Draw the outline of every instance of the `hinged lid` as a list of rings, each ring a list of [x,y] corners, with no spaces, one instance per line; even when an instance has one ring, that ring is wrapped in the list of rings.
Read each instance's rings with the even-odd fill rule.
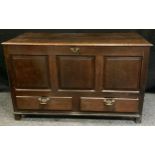
[[[7,45],[48,45],[67,46],[67,45],[74,46],[152,46],[152,44],[145,40],[143,37],[136,33],[24,33],[24,34],[17,36],[17,37],[2,43],[2,44]]]

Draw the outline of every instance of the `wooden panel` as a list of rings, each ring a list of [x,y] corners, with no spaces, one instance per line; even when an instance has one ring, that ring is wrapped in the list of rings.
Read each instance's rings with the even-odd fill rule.
[[[103,87],[104,89],[115,90],[139,90],[140,88],[141,69],[142,61],[142,57],[132,57],[124,56],[126,57],[120,56],[122,57],[116,56],[108,56],[104,58],[104,64]]]
[[[27,89],[28,88],[48,88],[50,87],[49,83],[48,62],[47,56],[12,56],[12,66],[14,74],[15,86],[17,88]]]
[[[57,56],[58,73],[59,83],[59,89],[94,89],[95,71],[95,57],[89,56]]]
[[[47,104],[41,105],[39,99],[38,101],[39,97],[17,97],[16,100],[17,109],[20,110],[59,110],[57,111],[61,110],[68,111],[72,110],[72,98],[70,97],[50,97],[50,99],[51,100],[47,101]]]
[[[81,100],[80,107],[81,111],[100,112],[138,112],[138,108],[139,102],[138,104],[138,99],[128,99],[122,98],[122,99],[120,98],[114,99],[115,101],[111,106],[107,106],[104,101],[106,99],[104,98],[91,98],[87,97],[89,98],[81,98]]]

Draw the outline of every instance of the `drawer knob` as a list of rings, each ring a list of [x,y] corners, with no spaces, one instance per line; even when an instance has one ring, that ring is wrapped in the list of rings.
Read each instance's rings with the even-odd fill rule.
[[[70,48],[71,51],[76,54],[80,54],[80,51],[79,53],[80,49],[81,48]]]
[[[104,99],[104,102],[106,106],[112,106],[114,104],[115,100],[116,99]]]
[[[41,105],[43,105],[47,104],[47,102],[51,99],[48,97],[39,97],[38,100],[39,100]]]

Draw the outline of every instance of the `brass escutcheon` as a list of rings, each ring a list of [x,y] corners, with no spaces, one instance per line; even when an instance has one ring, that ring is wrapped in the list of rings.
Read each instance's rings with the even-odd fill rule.
[[[71,51],[76,54],[80,54],[80,51],[79,53],[80,49],[81,48],[70,48]]]

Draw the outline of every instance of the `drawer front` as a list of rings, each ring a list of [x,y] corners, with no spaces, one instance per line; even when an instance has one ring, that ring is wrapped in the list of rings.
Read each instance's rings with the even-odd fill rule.
[[[17,109],[22,110],[53,110],[60,111],[58,110],[62,111],[60,110],[67,111],[71,111],[72,109],[72,98],[70,97],[17,97],[16,99],[16,103]]]
[[[139,100],[138,99],[134,99],[118,98],[91,98],[83,97],[81,98],[80,109],[81,111],[94,112],[138,112],[139,102]]]

